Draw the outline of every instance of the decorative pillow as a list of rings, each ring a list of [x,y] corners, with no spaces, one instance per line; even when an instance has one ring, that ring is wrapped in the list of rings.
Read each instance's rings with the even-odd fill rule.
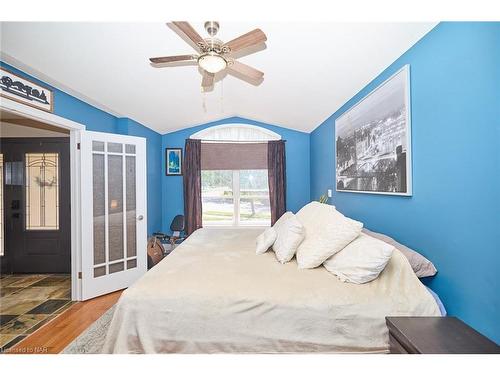
[[[377,278],[386,266],[391,257],[395,247],[391,245],[367,235],[361,234],[341,251],[334,255],[323,263],[324,267],[330,272],[338,277],[341,281],[361,284],[369,282]]]
[[[280,263],[285,263],[290,261],[296,253],[298,247],[304,238],[304,227],[292,212],[287,212],[277,221],[273,227],[275,229],[277,236],[273,246],[276,257]]]
[[[435,267],[432,262],[419,253],[398,242],[392,238],[383,234],[370,231],[364,227],[363,232],[364,233],[387,243],[393,246],[401,252],[408,260],[411,266],[418,278],[433,276],[437,273],[437,269]]]
[[[363,224],[360,222],[347,218],[339,212],[332,206],[316,202],[311,202],[302,208],[296,215],[305,228],[305,239],[300,245],[297,251],[297,257],[298,267],[302,269],[307,268],[314,268],[319,266],[327,259],[344,248],[346,246],[360,234]]]
[[[256,254],[262,254],[266,252],[274,243],[276,239],[277,235],[276,230],[272,227],[266,229],[263,233],[258,236],[256,240]]]

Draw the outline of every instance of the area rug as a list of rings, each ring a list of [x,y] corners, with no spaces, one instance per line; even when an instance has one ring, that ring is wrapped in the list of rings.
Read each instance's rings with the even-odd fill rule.
[[[104,345],[105,337],[115,309],[114,305],[74,340],[61,352],[64,354],[100,354]]]

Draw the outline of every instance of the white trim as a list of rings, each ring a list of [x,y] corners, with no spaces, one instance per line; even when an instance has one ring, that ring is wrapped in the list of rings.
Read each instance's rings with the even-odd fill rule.
[[[411,100],[410,95],[411,88],[410,69],[410,65],[406,64],[385,80],[361,99],[335,119],[334,130],[334,176],[335,191],[342,193],[352,193],[371,194],[384,195],[407,196],[413,196],[412,176],[413,172],[412,161],[412,139],[411,135],[412,131],[411,126]],[[406,114],[407,130],[406,134],[408,147],[407,148],[406,164],[407,172],[407,193],[393,192],[364,191],[337,189],[337,166],[336,161],[337,155],[336,144],[337,136],[335,131],[336,129],[336,122],[346,115],[351,110],[356,107],[386,84],[401,72],[405,72],[406,74],[405,96]]]
[[[0,101],[0,110],[20,116],[45,123],[57,127],[70,130],[70,178],[71,194],[70,198],[71,202],[71,296],[72,300],[81,300],[81,280],[78,279],[78,274],[81,270],[81,247],[82,241],[81,224],[81,158],[77,146],[81,139],[81,132],[85,130],[84,125],[44,111],[30,107],[2,97]]]
[[[71,203],[71,288],[71,294],[72,300],[81,300],[81,295],[82,288],[81,281],[78,277],[79,272],[81,272],[82,268],[81,260],[82,242],[81,198],[81,154],[78,149],[78,145],[81,141],[81,134],[85,127],[82,129],[75,129],[70,131],[70,153]]]
[[[257,131],[263,135],[264,135],[263,139],[259,139],[253,140],[251,139],[245,140],[251,142],[251,141],[274,140],[281,140],[281,136],[277,133],[265,128],[258,126],[246,124],[230,123],[232,124],[226,124],[213,126],[206,128],[191,135],[190,138],[191,139],[211,140],[210,135],[214,130],[220,130],[222,129],[233,128],[250,129],[254,131]],[[220,139],[221,142],[227,141],[231,141],[231,139]]]
[[[68,130],[85,130],[85,126],[81,124],[53,114],[16,102],[2,96],[0,100],[0,105],[1,109],[14,114],[28,118],[34,120],[40,121],[45,123],[51,125]]]

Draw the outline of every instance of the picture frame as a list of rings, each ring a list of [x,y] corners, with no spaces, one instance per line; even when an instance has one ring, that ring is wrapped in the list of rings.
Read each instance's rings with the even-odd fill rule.
[[[0,96],[50,113],[53,113],[54,107],[54,94],[52,90],[47,87],[36,83],[29,79],[24,78],[4,67],[0,67]]]
[[[178,176],[182,175],[182,165],[183,161],[182,154],[182,148],[165,148],[166,171],[166,176]]]
[[[335,134],[334,138],[335,158],[335,186],[337,192],[344,192],[412,196],[411,124],[410,75],[410,65],[405,65],[395,73],[335,120]]]

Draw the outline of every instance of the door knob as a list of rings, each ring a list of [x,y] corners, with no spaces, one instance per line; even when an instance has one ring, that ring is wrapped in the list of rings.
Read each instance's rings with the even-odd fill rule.
[[[137,218],[138,221],[142,221],[144,217],[143,215],[139,215]]]

